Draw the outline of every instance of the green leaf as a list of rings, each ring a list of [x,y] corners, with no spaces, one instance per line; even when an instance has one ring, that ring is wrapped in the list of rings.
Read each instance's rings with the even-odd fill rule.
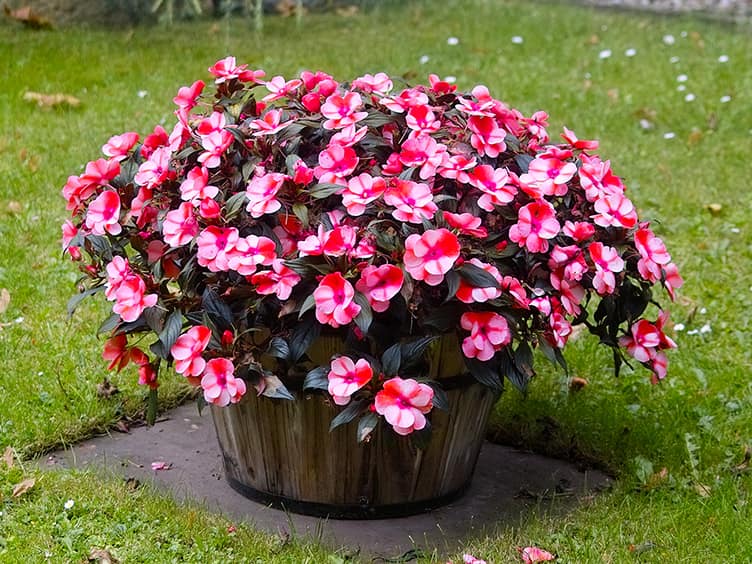
[[[289,359],[290,355],[290,349],[288,343],[282,338],[277,336],[271,339],[266,353],[267,354],[273,357],[285,360]]]
[[[290,177],[293,177],[295,173],[295,167],[296,163],[302,160],[300,156],[296,154],[291,154],[286,157],[285,161],[287,173]]]
[[[429,345],[439,338],[436,336],[427,336],[405,343],[401,343],[401,348],[402,366],[409,366],[422,359],[426,350]]]
[[[68,316],[71,317],[75,311],[78,305],[87,297],[93,295],[102,291],[106,288],[103,284],[102,285],[87,289],[80,293],[73,296],[68,300],[67,304],[67,308]]]
[[[322,328],[313,314],[309,314],[299,321],[293,330],[289,338],[290,360],[293,363],[297,363],[306,352],[315,339],[319,336]]]
[[[361,308],[359,313],[355,318],[355,322],[359,329],[365,335],[367,334],[373,319],[373,314],[371,306],[367,298],[361,292],[355,292],[354,300]]]
[[[465,363],[473,377],[480,383],[492,389],[500,392],[503,391],[503,384],[501,380],[497,363],[495,357],[489,361],[484,362],[469,358],[465,358]]]
[[[519,154],[515,156],[515,161],[519,168],[521,173],[528,173],[529,163],[535,158],[526,154]]]
[[[383,113],[377,110],[372,110],[367,117],[358,123],[360,124],[376,128],[381,127],[390,123],[397,121],[392,115]]]
[[[205,311],[216,327],[219,333],[231,328],[233,320],[232,311],[216,292],[210,288],[206,288],[202,297],[202,304]]]
[[[498,289],[500,288],[500,284],[492,274],[473,264],[469,263],[464,263],[458,270],[459,274],[472,286],[478,288],[493,288]]]
[[[121,320],[120,315],[113,313],[100,325],[98,329],[96,334],[100,335],[104,333],[109,333],[117,327]]]
[[[275,399],[295,400],[294,396],[289,391],[278,377],[270,373],[267,372],[262,375],[263,383],[263,389],[262,394],[263,396]]]
[[[298,202],[294,204],[292,209],[295,216],[300,220],[303,227],[308,229],[309,225],[309,218],[308,207],[302,203]]]
[[[328,377],[329,367],[320,366],[310,371],[306,376],[303,385],[303,390],[310,390],[314,389],[323,390],[328,390]]]
[[[432,388],[434,392],[433,402],[433,406],[438,409],[444,411],[449,411],[449,402],[447,394],[441,386],[439,382],[431,380],[426,381],[422,383],[424,383]]]
[[[247,201],[247,195],[244,190],[233,195],[227,199],[224,205],[224,211],[223,216],[227,222],[238,215]]]
[[[370,412],[361,417],[358,423],[357,434],[357,439],[359,443],[368,439],[378,424],[380,418],[374,413]]]
[[[159,335],[159,339],[162,343],[166,352],[168,353],[182,332],[183,318],[181,310],[174,310],[166,320],[163,331]]]
[[[539,346],[541,350],[550,362],[555,365],[559,365],[564,371],[567,376],[569,373],[567,363],[560,349],[552,346],[549,342],[544,339],[539,339]]]
[[[157,389],[150,389],[148,395],[147,404],[146,421],[149,426],[154,425],[156,418],[158,406],[158,393]]]
[[[457,271],[451,270],[446,273],[445,278],[447,285],[447,294],[444,303],[448,302],[450,300],[455,297],[456,293],[459,288],[460,284],[460,276]]]
[[[330,432],[340,426],[348,423],[363,412],[367,407],[367,402],[363,399],[354,401],[349,404],[339,413],[332,420],[330,424]]]
[[[315,299],[313,294],[309,294],[304,301],[301,307],[298,318],[300,319],[306,312],[314,308],[315,304]]]
[[[399,372],[402,361],[402,352],[400,343],[396,343],[387,349],[383,354],[381,358],[383,372],[387,376],[396,376]]]
[[[314,198],[319,199],[323,199],[328,197],[344,189],[345,187],[341,185],[337,184],[327,183],[318,183],[308,190],[309,194]]]

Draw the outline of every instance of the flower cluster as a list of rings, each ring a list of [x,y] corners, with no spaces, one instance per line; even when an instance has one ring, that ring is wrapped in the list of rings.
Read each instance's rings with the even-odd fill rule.
[[[325,390],[337,405],[357,406],[355,416],[382,416],[400,435],[422,429],[440,383],[422,381],[419,363],[397,374],[369,360],[422,336],[455,335],[468,372],[485,384],[500,388],[504,378],[521,387],[533,376],[532,349],[541,348],[558,361],[575,324],[583,324],[615,353],[618,364],[629,354],[660,379],[666,375],[666,349],[676,346],[664,333],[666,314],[653,323],[644,318],[655,284],[664,285],[671,297],[683,282],[663,243],[639,217],[622,181],[596,153],[598,142],[580,139],[566,127],[559,141],[550,140],[544,111],[527,117],[478,86],[464,94],[431,74],[428,86],[399,86],[382,72],[344,83],[323,72],[304,72],[292,80],[251,69],[229,57],[210,67],[216,90],[206,94],[203,80],[181,88],[174,99],[176,120],[170,132],[159,125],[143,139],[133,131],[112,137],[81,175],[69,177],[62,192],[72,216],[63,227],[63,248],[82,264],[84,296],[103,289],[114,310],[99,331],[110,334],[105,355],[117,369],[133,361],[144,369],[143,382],[156,387],[159,362],[174,363],[175,370],[202,388],[205,400],[222,406],[239,401],[250,384],[266,396],[293,398],[291,390],[304,388]],[[307,353],[321,334],[340,336],[344,348],[325,367],[316,366]],[[152,334],[140,344],[128,344],[128,335]]]

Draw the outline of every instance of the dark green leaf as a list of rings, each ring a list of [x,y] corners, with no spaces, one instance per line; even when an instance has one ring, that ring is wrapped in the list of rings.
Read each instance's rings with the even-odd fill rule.
[[[203,410],[208,404],[203,395],[204,394],[198,394],[196,397],[196,403],[199,416],[200,415],[201,415]]]
[[[315,185],[308,190],[311,196],[317,199],[323,199],[328,197],[344,189],[344,186],[338,184],[326,183],[320,183]]]
[[[544,339],[539,340],[539,346],[544,354],[551,363],[555,365],[559,365],[568,376],[568,366],[564,357],[560,349],[556,347],[554,347]]]
[[[365,125],[371,127],[377,128],[395,122],[396,118],[390,114],[386,114],[376,110],[372,110],[366,118],[362,120],[359,124]]]
[[[401,343],[401,350],[402,366],[409,366],[422,359],[427,348],[430,344],[437,340],[438,337],[434,336],[427,336],[405,343]]]
[[[227,199],[224,205],[224,211],[223,216],[226,220],[230,220],[237,216],[243,208],[245,203],[247,203],[247,196],[244,190],[233,195]]]
[[[287,173],[290,177],[293,177],[295,173],[295,167],[296,163],[302,160],[299,155],[295,154],[291,154],[286,157],[285,161]]]
[[[304,314],[315,306],[315,299],[313,294],[309,294],[304,301],[301,307],[298,318],[300,319]]]
[[[289,338],[290,360],[293,364],[298,362],[308,349],[313,342],[320,334],[322,328],[313,314],[310,314],[299,320],[292,332]]]
[[[330,432],[339,426],[340,426],[348,423],[363,412],[367,407],[367,402],[364,400],[356,400],[347,405],[344,409],[333,418],[330,424]]]
[[[458,270],[459,274],[471,285],[477,288],[493,288],[498,289],[500,288],[500,284],[492,274],[473,264],[469,263],[464,263]]]
[[[369,412],[359,419],[357,433],[357,438],[358,442],[362,442],[368,439],[379,422],[379,417],[374,413]]]
[[[535,159],[531,156],[526,154],[519,154],[515,156],[515,161],[519,168],[521,174],[526,172],[527,174],[530,162]]]
[[[492,389],[500,392],[503,391],[503,384],[501,380],[497,363],[495,357],[485,363],[476,359],[465,358],[465,363],[473,377],[480,383]]]
[[[213,289],[206,288],[202,297],[202,304],[205,311],[220,333],[232,327],[233,318],[231,309],[229,307]]]
[[[316,389],[323,390],[328,390],[328,377],[329,367],[320,366],[310,371],[306,376],[303,385],[304,390]]]
[[[156,307],[145,308],[143,315],[144,319],[149,327],[154,333],[159,334],[163,329],[166,313],[163,309]]]
[[[295,216],[299,219],[301,223],[304,228],[308,228],[309,224],[309,217],[308,208],[304,203],[296,202],[293,206],[293,212]]]
[[[402,361],[402,352],[400,343],[396,343],[388,348],[383,354],[381,358],[382,365],[382,369],[385,375],[390,377],[398,375]]]
[[[285,360],[289,359],[290,355],[290,349],[288,343],[283,338],[279,337],[273,337],[270,341],[268,348],[266,352],[269,355],[273,357]]]
[[[159,340],[163,343],[165,351],[170,351],[172,347],[182,332],[183,317],[181,310],[174,310],[166,320],[163,331],[159,335]]]
[[[440,333],[447,332],[457,327],[462,313],[461,304],[454,302],[446,303],[448,304],[433,308],[427,312],[423,322],[425,326],[434,328]]]
[[[448,302],[450,300],[455,297],[456,293],[459,288],[460,284],[460,276],[457,271],[451,270],[446,273],[445,278],[447,285],[447,294],[444,303]]]
[[[432,427],[430,421],[426,420],[424,428],[419,430],[416,430],[408,436],[411,442],[417,449],[424,450],[427,448],[430,443],[431,438],[432,434]]]
[[[113,313],[101,324],[97,331],[97,335],[109,332],[113,330],[117,327],[121,320],[120,315]]]
[[[262,375],[263,383],[263,389],[262,394],[263,396],[275,399],[283,399],[292,401],[296,399],[293,396],[278,377],[270,373],[267,372]]]
[[[398,178],[402,180],[411,180],[413,177],[416,170],[416,167],[409,167],[404,170],[400,173]]]
[[[439,382],[430,380],[423,382],[432,388],[434,392],[433,402],[433,406],[438,409],[444,411],[449,411],[449,404],[448,397],[446,393],[441,386]]]
[[[361,308],[360,312],[355,318],[355,322],[361,332],[365,335],[367,334],[373,319],[372,309],[368,300],[361,292],[355,292],[354,300]]]
[[[87,289],[84,291],[71,297],[68,301],[67,306],[67,311],[69,316],[72,316],[75,310],[82,300],[89,296],[93,295],[102,291],[106,288],[103,284],[102,285]]]

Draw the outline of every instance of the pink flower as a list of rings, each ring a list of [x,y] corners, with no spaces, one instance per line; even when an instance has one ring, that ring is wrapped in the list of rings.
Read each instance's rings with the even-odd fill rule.
[[[671,259],[662,240],[654,235],[654,234],[644,223],[635,233],[634,237],[635,245],[641,257],[638,263],[638,270],[641,276],[646,280],[652,282],[660,280],[662,272],[662,266],[670,263]]]
[[[209,226],[200,233],[196,241],[198,248],[197,255],[199,265],[206,267],[212,272],[226,271],[229,270],[229,257],[235,245],[239,239],[239,234],[237,229],[233,227],[227,228],[223,228],[215,226]]]
[[[680,288],[684,282],[678,270],[678,268],[675,263],[670,263],[664,266],[664,285],[669,294],[671,299],[675,300],[675,289]]]
[[[472,132],[470,141],[472,146],[481,153],[486,156],[494,158],[506,149],[505,139],[506,133],[497,123],[495,119],[491,117],[479,116],[472,115],[468,120],[468,127]]]
[[[518,222],[510,227],[509,238],[521,246],[525,246],[531,252],[536,253],[548,251],[549,244],[547,240],[555,237],[559,233],[560,225],[556,219],[555,209],[547,201],[539,200],[522,207],[518,213]]]
[[[364,359],[359,359],[355,364],[348,356],[342,356],[332,360],[328,377],[328,390],[334,401],[338,405],[345,405],[349,403],[351,395],[364,386],[373,378],[373,371],[368,361]]]
[[[599,198],[595,203],[594,207],[597,214],[592,217],[595,224],[604,227],[615,226],[613,227],[632,228],[637,222],[637,214],[631,201],[625,196],[621,194],[614,194]]]
[[[157,372],[152,365],[148,363],[143,363],[145,364],[140,365],[138,371],[138,385],[148,385],[150,389],[158,389]]]
[[[520,181],[523,191],[535,199],[540,198],[544,195],[551,196],[563,196],[568,192],[567,183],[577,171],[575,163],[562,161],[544,154],[530,162],[528,172],[520,176]]]
[[[276,258],[276,246],[275,242],[267,237],[261,236],[250,235],[244,238],[240,238],[234,244],[232,249],[227,253],[227,257],[229,269],[233,270],[244,276],[249,276],[255,273],[257,265],[271,265]]]
[[[568,339],[568,338],[572,331],[572,326],[560,311],[552,311],[548,319],[550,332],[546,335],[550,343],[560,349],[564,348]]]
[[[590,156],[586,154],[580,154],[581,164],[578,174],[581,186],[585,191],[588,201],[593,202],[605,196],[614,195],[619,195],[624,193],[624,186],[620,178],[614,175],[610,166],[610,161],[601,161],[597,155]]]
[[[79,176],[69,176],[62,190],[62,196],[67,200],[66,209],[70,211],[77,211],[87,199],[93,195],[96,191],[97,185],[82,181]]]
[[[437,75],[433,74],[429,74],[429,83],[433,92],[440,95],[454,92],[457,88],[456,85],[441,80]]]
[[[482,222],[481,218],[468,213],[457,214],[446,211],[442,211],[443,218],[449,226],[460,231],[461,234],[475,237],[484,238],[488,235],[486,228],[481,226]]]
[[[409,180],[395,179],[387,189],[384,195],[385,203],[396,208],[391,214],[396,220],[419,224],[425,219],[431,219],[438,208],[433,201],[433,192],[427,184],[417,183]]]
[[[563,233],[577,242],[582,242],[593,236],[595,232],[595,226],[588,222],[573,222],[567,219],[562,230]]]
[[[219,84],[236,78],[244,82],[254,82],[258,83],[265,75],[264,71],[260,70],[255,71],[247,70],[247,65],[237,66],[235,57],[229,56],[224,59],[219,60],[211,67],[207,70],[216,78],[214,83]]]
[[[98,186],[107,186],[116,177],[120,174],[120,162],[116,159],[112,158],[108,160],[100,159],[87,163],[84,174],[80,178],[81,183],[85,186],[89,185]]]
[[[208,361],[205,368],[204,374],[201,380],[201,386],[203,389],[204,399],[208,402],[223,407],[233,403],[239,402],[242,397],[246,392],[246,385],[244,381],[234,376],[234,366],[231,360],[224,358],[215,358]]]
[[[257,137],[274,134],[280,131],[292,123],[293,123],[293,120],[281,121],[283,115],[281,110],[273,109],[268,111],[259,119],[255,120],[250,123],[250,128],[256,131],[252,134]]]
[[[531,547],[517,548],[524,563],[525,564],[536,564],[547,561],[552,561],[556,559],[554,555],[538,547],[530,546]]]
[[[111,262],[107,264],[106,271],[108,279],[106,284],[105,293],[106,298],[111,301],[115,299],[116,293],[118,288],[127,278],[133,274],[127,259],[120,256],[114,256]]]
[[[275,76],[269,81],[264,83],[264,84],[270,93],[262,98],[262,102],[271,102],[282,98],[287,97],[303,84],[300,79],[294,79],[286,82],[283,76]]]
[[[371,265],[367,266],[361,273],[361,277],[356,284],[356,289],[367,297],[373,310],[377,312],[382,312],[387,310],[391,299],[399,293],[404,281],[404,275],[402,270],[397,266],[390,264],[385,264],[378,267]]]
[[[465,312],[461,318],[461,327],[470,332],[470,336],[463,339],[462,348],[464,355],[468,358],[476,358],[481,361],[488,361],[500,350],[511,342],[512,336],[505,318],[494,312]]]
[[[404,113],[404,111],[414,106],[425,105],[429,103],[428,95],[415,88],[410,88],[402,91],[399,95],[386,97],[382,98],[380,102],[390,110],[396,113]]]
[[[428,134],[437,132],[441,127],[441,120],[437,118],[429,105],[421,105],[419,106],[414,106],[408,110],[406,118],[406,123],[409,128],[419,134]]]
[[[196,377],[201,374],[206,366],[206,361],[202,358],[202,354],[208,345],[211,338],[211,330],[207,327],[202,325],[198,325],[190,328],[186,333],[179,336],[169,351],[175,361],[175,371],[179,374]]]
[[[470,93],[478,100],[473,100],[469,98],[458,97],[458,102],[455,107],[461,112],[468,115],[484,117],[494,117],[494,101],[486,87],[478,84]]]
[[[274,294],[281,301],[287,300],[290,297],[293,287],[302,279],[297,273],[285,265],[281,259],[275,259],[272,264],[272,271],[268,271],[258,272],[252,275],[251,280],[252,284],[256,285],[256,293],[263,295],[267,295]]]
[[[316,307],[316,317],[319,322],[336,328],[340,326],[349,324],[360,312],[360,306],[354,302],[354,288],[338,271],[324,276],[313,294]]]
[[[150,155],[147,160],[140,165],[138,171],[134,177],[134,181],[136,185],[148,188],[153,188],[159,186],[167,180],[175,177],[175,171],[170,170],[171,150],[167,147],[157,147]]]
[[[254,176],[248,185],[246,190],[246,194],[249,202],[245,209],[250,212],[253,218],[259,218],[264,215],[273,213],[279,210],[281,206],[281,202],[276,198],[277,194],[289,178],[287,175],[281,173],[273,172]]]
[[[464,278],[460,278],[460,284],[455,295],[459,300],[465,303],[481,303],[498,298],[501,294],[500,286],[502,278],[498,270],[495,266],[482,262],[475,258],[471,258],[468,262],[492,275],[499,283],[499,287],[475,287],[468,283]]]
[[[62,226],[62,244],[63,250],[69,254],[72,260],[79,260],[81,257],[80,247],[70,244],[78,234],[79,230],[75,226],[70,220],[66,220]]]
[[[391,425],[396,433],[400,435],[407,435],[414,431],[423,429],[426,424],[425,414],[432,410],[434,391],[430,386],[418,382],[412,379],[403,379],[399,377],[395,377],[384,382],[383,389],[376,394],[374,405],[377,413],[385,417],[386,421]]]
[[[564,132],[561,136],[572,148],[585,151],[590,150],[597,150],[599,146],[599,142],[596,140],[579,140],[574,132],[565,127],[563,128]]]
[[[519,280],[511,276],[504,276],[501,283],[502,291],[507,292],[512,296],[516,304],[521,308],[526,309],[529,307],[530,301],[524,288]]]
[[[352,83],[353,88],[357,88],[365,92],[385,95],[391,91],[393,87],[392,81],[389,76],[382,72],[375,75],[367,74],[354,80]]]
[[[202,166],[196,166],[188,172],[185,179],[180,185],[181,199],[186,201],[195,202],[209,198],[213,198],[217,195],[219,191],[218,187],[208,185],[208,170]]]
[[[399,155],[399,159],[402,164],[409,167],[420,167],[419,177],[424,180],[434,177],[437,169],[443,162],[447,149],[445,145],[439,143],[427,134],[421,134],[412,137],[403,143]]]
[[[179,247],[188,244],[198,234],[199,228],[198,222],[194,214],[192,203],[187,202],[183,202],[178,208],[167,213],[163,222],[162,229],[164,241],[173,248]]]
[[[624,267],[624,261],[619,255],[617,250],[612,247],[606,246],[599,242],[593,242],[588,247],[588,251],[597,269],[592,282],[593,286],[600,295],[604,295],[613,293],[615,289],[616,283],[614,274],[622,271]]]
[[[455,234],[443,228],[436,230],[427,230],[422,235],[412,234],[405,240],[405,251],[403,259],[406,269],[413,279],[424,281],[429,285],[436,286],[442,282],[446,273],[453,267],[460,255],[460,244]]]
[[[485,560],[482,560],[477,558],[470,554],[463,554],[463,564],[487,564]]]
[[[318,158],[319,166],[315,167],[314,172],[315,176],[323,183],[327,183],[347,185],[345,178],[353,172],[358,164],[358,157],[354,150],[350,147],[334,144],[330,145],[320,153]]]
[[[129,152],[135,145],[138,142],[139,136],[136,132],[129,132],[111,137],[106,144],[101,148],[104,155],[111,157],[113,161],[119,162],[127,158]]]
[[[386,189],[386,183],[383,177],[373,177],[366,172],[352,178],[348,181],[346,189],[342,193],[342,200],[348,214],[352,216],[358,216],[364,213],[367,205],[376,200],[383,194]]]
[[[147,307],[153,307],[158,302],[158,296],[155,294],[146,295],[146,287],[144,282],[137,274],[131,274],[119,284],[115,293],[115,298],[116,302],[113,308],[113,312],[119,315],[123,321],[128,322],[136,321]]]
[[[112,235],[118,235],[122,230],[119,220],[121,203],[118,193],[112,190],[106,190],[99,195],[88,207],[85,223],[86,227],[95,235],[104,235],[108,233]]]
[[[504,168],[494,168],[489,165],[480,165],[467,174],[467,182],[484,192],[478,200],[478,206],[486,211],[493,211],[495,205],[505,205],[512,201],[517,193],[517,189],[511,182],[509,171]]]
[[[366,126],[356,129],[355,124],[345,127],[332,136],[329,142],[331,144],[335,144],[347,147],[352,147],[364,138],[368,131],[368,127]]]
[[[340,129],[353,124],[367,117],[367,112],[360,112],[356,111],[362,106],[362,100],[360,95],[354,92],[349,91],[341,95],[335,92],[329,96],[321,107],[321,114],[328,119],[323,124],[324,129]]]
[[[470,182],[466,171],[475,167],[477,163],[476,158],[463,154],[459,154],[451,155],[444,151],[442,161],[437,170],[439,175],[445,178],[456,179],[461,182]]]
[[[124,334],[119,334],[105,341],[102,354],[103,359],[111,361],[106,369],[110,370],[116,369],[119,373],[130,362],[130,350],[127,345],[127,336]]]
[[[630,355],[640,362],[649,362],[654,355],[653,349],[657,348],[661,341],[661,334],[660,330],[648,321],[644,319],[641,319],[630,327],[630,334],[621,337],[619,341],[620,345],[626,348]]]
[[[187,120],[188,113],[196,104],[198,98],[206,84],[201,80],[197,80],[190,86],[184,86],[179,88],[177,95],[173,98],[173,102],[177,105],[179,109],[176,113],[184,120]]]

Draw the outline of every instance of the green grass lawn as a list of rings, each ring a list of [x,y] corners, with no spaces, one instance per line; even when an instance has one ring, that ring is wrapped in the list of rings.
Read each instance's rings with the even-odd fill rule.
[[[752,443],[752,322],[752,236],[749,176],[752,147],[752,38],[750,27],[589,9],[526,1],[452,0],[396,4],[356,16],[309,15],[298,29],[292,19],[267,18],[263,37],[255,36],[247,20],[190,23],[164,28],[30,32],[6,23],[0,25],[0,283],[11,299],[0,319],[0,451],[10,444],[25,460],[108,427],[123,416],[138,416],[144,394],[131,371],[111,377],[122,393],[109,399],[97,399],[96,386],[107,375],[94,330],[106,305],[88,303],[69,321],[64,309],[76,278],[76,269],[61,257],[59,224],[67,217],[59,190],[69,174],[78,174],[110,135],[131,129],[145,134],[158,121],[172,122],[172,98],[178,87],[207,76],[206,67],[228,54],[269,74],[291,76],[303,69],[324,69],[342,80],[378,70],[423,82],[428,72],[454,77],[462,90],[484,82],[496,96],[529,115],[540,108],[550,112],[552,137],[566,124],[583,138],[601,138],[601,153],[625,179],[631,198],[666,242],[687,281],[671,311],[679,350],[672,354],[668,380],[651,387],[646,371],[626,371],[614,381],[608,356],[583,335],[566,353],[572,372],[591,383],[578,393],[569,393],[567,378],[543,365],[527,399],[508,389],[493,416],[491,434],[500,440],[550,454],[594,462],[619,476],[615,488],[567,515],[531,517],[485,538],[468,539],[468,550],[492,563],[519,561],[514,546],[536,544],[560,555],[561,562],[752,562],[752,513],[748,501],[752,485],[743,456]],[[90,475],[35,471],[28,465],[7,470],[0,461],[0,562],[82,561],[93,547],[106,548],[123,561],[260,562],[339,562],[341,557],[315,545],[262,535],[244,527],[228,534],[230,523],[199,508],[180,508],[146,488],[134,492],[112,479],[93,489]],[[79,108],[45,110],[23,100],[26,91],[70,94],[82,100]],[[177,377],[164,379],[161,395],[164,408],[182,401],[187,393]],[[13,485],[31,475],[38,481],[28,493],[12,498]]]

